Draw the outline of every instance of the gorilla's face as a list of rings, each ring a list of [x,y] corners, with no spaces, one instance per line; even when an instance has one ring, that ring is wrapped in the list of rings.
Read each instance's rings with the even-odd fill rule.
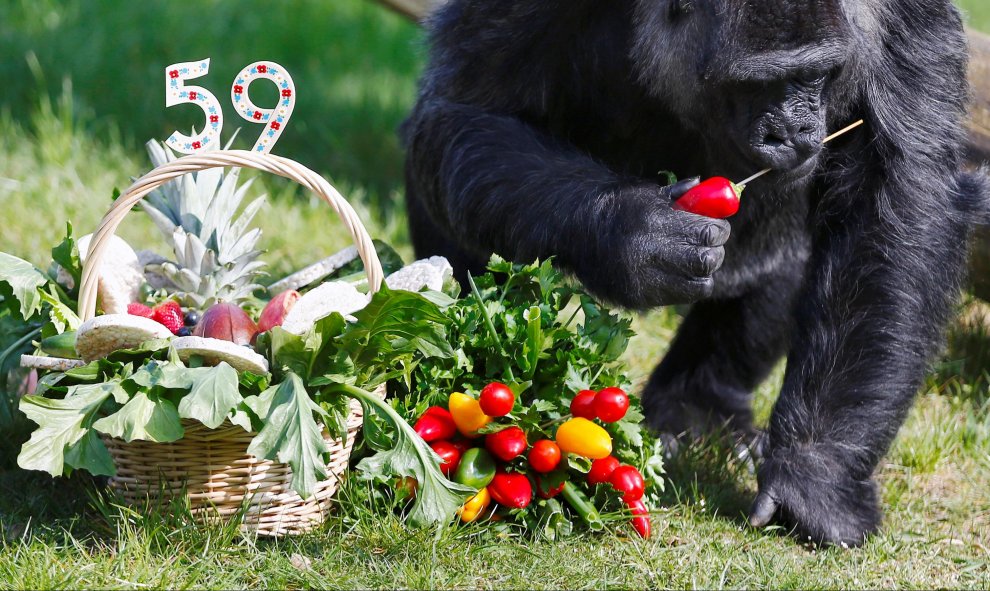
[[[641,82],[684,121],[704,136],[709,157],[729,174],[741,176],[767,167],[776,170],[778,181],[803,179],[814,170],[826,132],[825,116],[830,84],[844,62],[849,43],[849,29],[839,0],[636,0],[633,56]]]

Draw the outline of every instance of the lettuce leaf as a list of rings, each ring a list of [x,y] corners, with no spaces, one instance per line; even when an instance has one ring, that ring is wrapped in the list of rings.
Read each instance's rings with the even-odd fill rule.
[[[192,374],[192,381],[189,393],[185,395],[179,403],[178,411],[180,418],[195,419],[211,429],[219,427],[243,400],[240,392],[237,372],[227,363],[223,362],[216,366],[186,370]],[[237,416],[243,427],[244,423],[243,417]]]
[[[264,459],[275,460],[289,464],[292,469],[291,487],[303,498],[311,496],[318,482],[327,478],[325,455],[328,451],[322,432],[314,418],[314,413],[323,414],[323,409],[311,399],[302,380],[297,374],[289,372],[281,383],[268,389],[261,396],[247,400],[251,408],[266,424],[248,447],[248,453]]]
[[[45,471],[54,476],[59,476],[67,472],[64,468],[83,468],[94,474],[111,476],[115,474],[109,452],[92,427],[99,408],[121,387],[117,382],[105,382],[100,384],[72,386],[64,399],[48,399],[41,396],[26,396],[20,401],[19,408],[28,418],[39,425],[21,451],[18,457],[18,465],[24,469]]]
[[[183,437],[184,432],[179,415],[174,404],[163,396],[157,388],[149,392],[142,390],[135,393],[117,412],[93,423],[93,428],[112,437],[130,442],[134,440],[143,440],[161,443],[173,442]]]
[[[24,260],[0,251],[0,283],[6,283],[11,291],[19,306],[14,310],[19,310],[21,317],[26,320],[30,318],[41,308],[42,300],[38,290],[48,284],[48,278],[30,263]],[[0,294],[4,293],[0,289]]]

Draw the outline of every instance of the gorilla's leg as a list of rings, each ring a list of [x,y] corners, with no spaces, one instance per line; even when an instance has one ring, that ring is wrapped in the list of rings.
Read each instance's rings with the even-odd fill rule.
[[[744,296],[729,300],[700,302],[694,306],[680,328],[668,353],[654,371],[642,396],[649,426],[661,432],[676,435],[687,432],[697,435],[702,431],[725,423],[742,436],[753,435],[751,393],[766,377],[786,351],[792,316],[790,312],[794,295],[800,284],[799,273],[777,277]]]

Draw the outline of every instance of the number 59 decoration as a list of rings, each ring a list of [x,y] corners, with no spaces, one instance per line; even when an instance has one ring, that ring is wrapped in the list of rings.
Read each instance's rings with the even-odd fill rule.
[[[283,131],[292,113],[295,102],[295,88],[291,77],[283,67],[276,63],[268,61],[258,61],[247,66],[236,76],[231,88],[231,101],[238,114],[247,121],[265,126],[253,148],[255,152],[269,153]],[[165,69],[166,79],[166,107],[191,103],[201,108],[206,118],[206,124],[201,133],[190,136],[174,131],[165,143],[177,152],[190,154],[209,149],[218,144],[223,125],[223,115],[220,104],[215,95],[205,88],[186,84],[186,81],[201,77],[209,72],[210,58],[197,61],[172,64]],[[272,81],[280,91],[277,105],[270,109],[258,108],[249,98],[248,91],[251,84],[257,79],[266,79]]]

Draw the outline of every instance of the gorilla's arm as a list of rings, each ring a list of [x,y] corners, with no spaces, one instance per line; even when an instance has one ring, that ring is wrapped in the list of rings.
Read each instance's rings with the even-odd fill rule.
[[[475,107],[439,99],[421,100],[405,129],[408,154],[407,173],[409,188],[422,202],[436,223],[463,245],[472,245],[521,262],[555,255],[557,263],[571,270],[594,292],[627,306],[645,306],[693,301],[706,296],[712,290],[712,273],[721,265],[729,224],[672,209],[670,200],[691,185],[661,188],[654,182],[622,177],[583,153],[514,116],[494,114]]]
[[[808,284],[797,310],[798,325],[789,358],[784,386],[770,422],[770,450],[759,474],[760,492],[750,517],[753,524],[762,525],[777,511],[798,528],[798,533],[817,541],[857,544],[881,522],[872,474],[905,418],[958,291],[964,266],[966,231],[957,211],[975,189],[972,180],[958,172],[965,96],[965,53],[960,24],[947,3],[935,2],[928,8],[889,8],[885,54],[862,75],[860,108],[870,127],[834,154],[822,181],[821,198],[813,223],[816,234]],[[918,9],[931,12],[919,18]],[[938,44],[923,40],[938,37]]]

